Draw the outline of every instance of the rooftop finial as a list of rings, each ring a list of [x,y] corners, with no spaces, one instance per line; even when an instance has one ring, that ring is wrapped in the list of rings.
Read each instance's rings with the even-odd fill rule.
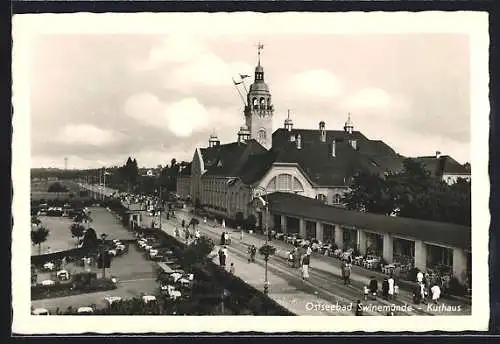
[[[288,109],[287,112],[287,119],[290,119],[290,109]]]
[[[258,64],[260,67],[260,60],[261,54],[261,50],[263,50],[264,46],[260,41],[257,45],[258,51]]]

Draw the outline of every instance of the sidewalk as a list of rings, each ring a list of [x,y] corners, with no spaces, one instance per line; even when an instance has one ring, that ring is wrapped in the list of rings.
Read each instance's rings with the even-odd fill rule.
[[[294,286],[288,281],[272,272],[268,270],[268,280],[272,282],[268,296],[284,307],[297,315],[322,316],[335,315],[350,316],[354,315],[353,310],[341,309],[337,310],[317,309],[317,305],[332,305],[336,306],[336,304],[315,295],[308,294]],[[228,246],[229,255],[227,262],[228,269],[232,261],[235,266],[235,275],[243,280],[248,284],[259,290],[263,290],[264,286],[264,281],[265,269],[261,264],[263,262],[249,263],[246,255],[242,254],[230,246]],[[174,236],[175,226],[180,227],[175,219],[163,222],[162,229],[169,235]],[[352,300],[337,297],[338,306],[343,306],[350,305]],[[210,254],[214,255],[213,262],[218,265],[218,258],[217,253],[220,247],[216,245],[213,252]],[[376,313],[366,314],[369,315],[375,315]],[[179,237],[178,241],[183,241]]]
[[[316,254],[313,254],[311,262],[311,271],[317,271],[332,276],[329,278],[340,278],[341,274],[340,263],[337,259]],[[364,269],[354,265],[351,274],[351,281],[359,285],[360,291],[363,285],[368,285],[371,276],[377,277],[380,288],[382,280],[385,275],[379,272]],[[282,261],[286,262],[288,258],[288,253],[291,249],[293,245],[275,239],[268,242],[277,248],[275,257],[279,257]],[[449,306],[456,307],[460,306],[462,315],[471,314],[471,307],[469,303],[450,298],[446,299],[442,298],[440,303],[444,303]],[[264,245],[265,239],[262,235],[254,234],[244,233],[242,244],[247,246],[253,244],[258,247]],[[397,303],[404,304],[413,304],[412,292],[403,286],[400,286],[400,293],[397,299]],[[228,227],[223,230],[234,232],[232,237],[240,242],[240,232]],[[430,313],[437,315],[450,315],[449,311],[445,310],[437,310],[433,309]],[[193,216],[186,211],[181,210],[178,214],[183,213],[179,216],[188,217]],[[425,305],[413,306],[426,313],[427,306]],[[221,227],[209,228],[209,230],[223,231]],[[379,300],[380,303],[390,305],[390,302],[383,300]],[[211,225],[200,223],[200,226],[209,226]]]

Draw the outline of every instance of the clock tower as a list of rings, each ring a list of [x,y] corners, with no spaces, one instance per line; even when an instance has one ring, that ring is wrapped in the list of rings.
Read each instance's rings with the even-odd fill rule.
[[[244,111],[246,124],[250,133],[251,138],[254,139],[267,149],[270,149],[272,144],[272,123],[274,111],[274,107],[272,104],[271,94],[268,86],[265,82],[264,75],[264,70],[261,64],[261,50],[263,49],[263,45],[259,43],[258,46],[258,64],[255,69],[254,81],[247,94],[247,104]]]

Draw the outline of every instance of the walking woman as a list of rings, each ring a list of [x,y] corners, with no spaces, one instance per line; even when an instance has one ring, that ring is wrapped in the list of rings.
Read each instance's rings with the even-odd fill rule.
[[[308,255],[304,255],[302,258],[302,276],[303,280],[307,280],[309,278],[309,274],[310,256]]]

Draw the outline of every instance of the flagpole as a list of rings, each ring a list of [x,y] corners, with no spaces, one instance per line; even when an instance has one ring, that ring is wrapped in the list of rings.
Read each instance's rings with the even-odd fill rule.
[[[238,91],[239,96],[240,94],[240,98],[241,98],[244,105],[245,106],[247,105],[245,100],[238,87],[237,88],[238,83],[233,79],[233,82],[237,91]]]
[[[106,190],[106,171],[104,166],[103,175],[103,201],[105,198],[105,194],[104,194]]]

